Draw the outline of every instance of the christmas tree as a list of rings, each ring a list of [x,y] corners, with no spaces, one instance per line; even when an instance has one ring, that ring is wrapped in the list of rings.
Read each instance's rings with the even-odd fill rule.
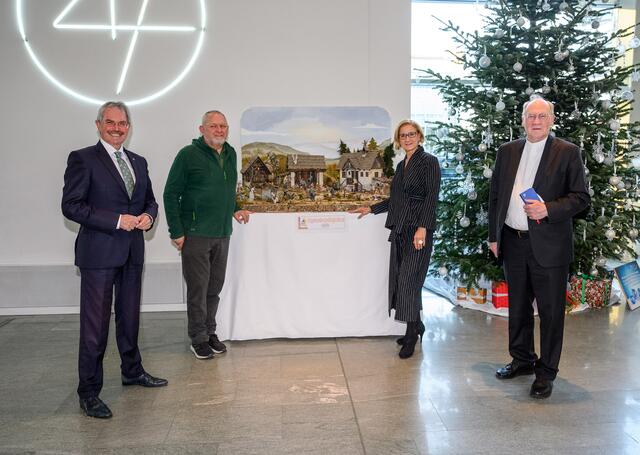
[[[631,28],[608,33],[600,32],[602,20],[616,8],[614,4],[596,8],[593,2],[566,0],[508,0],[487,3],[483,31],[473,33],[465,32],[451,22],[443,23],[444,29],[451,32],[459,48],[451,55],[470,72],[470,80],[454,79],[426,69],[422,70],[436,81],[436,86],[449,108],[449,121],[427,124],[426,147],[442,159],[442,166],[456,171],[448,178],[443,179],[439,209],[439,224],[432,261],[432,273],[451,277],[466,286],[474,286],[480,279],[503,280],[502,269],[491,257],[486,242],[488,237],[487,210],[490,179],[498,145],[525,135],[520,121],[523,103],[539,95],[555,104],[554,135],[580,145],[592,201],[590,210],[574,220],[575,259],[572,271],[597,276],[605,274],[606,259],[615,258],[626,262],[635,258],[636,222],[640,192],[638,173],[632,162],[640,147],[640,126],[627,121],[634,95],[628,80],[640,81],[640,73],[634,66],[625,64],[627,49],[640,47],[640,41]]]

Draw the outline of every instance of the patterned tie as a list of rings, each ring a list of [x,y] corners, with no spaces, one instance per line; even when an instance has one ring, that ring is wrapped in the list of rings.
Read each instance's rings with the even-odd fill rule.
[[[130,198],[131,198],[133,192],[134,186],[134,182],[133,177],[130,170],[128,166],[121,156],[122,152],[116,151],[115,153],[116,159],[120,168],[124,181],[127,192]]]

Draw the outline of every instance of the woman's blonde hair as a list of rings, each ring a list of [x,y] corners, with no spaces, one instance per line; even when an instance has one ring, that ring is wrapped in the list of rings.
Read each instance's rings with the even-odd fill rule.
[[[422,144],[424,140],[424,132],[422,128],[418,123],[410,119],[406,119],[401,121],[398,125],[395,130],[394,137],[394,149],[400,149],[400,140],[399,136],[401,128],[406,125],[410,125],[414,127],[420,136],[419,143]]]

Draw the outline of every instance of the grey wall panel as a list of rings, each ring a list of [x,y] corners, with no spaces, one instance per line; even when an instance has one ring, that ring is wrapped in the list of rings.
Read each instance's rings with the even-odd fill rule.
[[[77,268],[71,265],[31,265],[27,266],[0,266],[0,314],[27,314],[53,312],[79,312],[79,302],[80,278]],[[146,263],[143,278],[143,310],[179,310],[184,308],[183,282],[180,263]]]

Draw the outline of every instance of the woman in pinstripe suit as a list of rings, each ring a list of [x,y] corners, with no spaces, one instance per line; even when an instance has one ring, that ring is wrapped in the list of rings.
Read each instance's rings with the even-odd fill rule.
[[[405,158],[398,164],[391,185],[390,198],[367,207],[360,207],[350,212],[359,214],[358,219],[370,213],[378,214],[388,212],[385,227],[391,230],[389,239],[391,245],[389,281],[389,311],[395,308],[395,320],[408,322],[405,336],[398,340],[402,347],[399,354],[400,358],[412,357],[419,336],[421,337],[425,329],[420,317],[422,307],[421,294],[429,264],[436,221],[436,206],[438,199],[440,184],[440,167],[436,157],[424,151],[421,145],[424,140],[424,134],[420,125],[411,120],[402,120],[396,129],[394,135],[394,144],[396,148],[402,148],[406,154]]]

